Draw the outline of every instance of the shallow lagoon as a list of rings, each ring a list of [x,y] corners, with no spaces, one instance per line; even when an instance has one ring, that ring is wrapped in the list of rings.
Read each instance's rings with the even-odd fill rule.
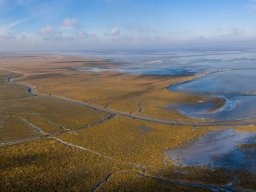
[[[211,131],[198,139],[181,146],[175,149],[171,150],[167,150],[165,153],[165,157],[171,158],[174,161],[175,165],[182,166],[196,166],[214,168],[212,169],[220,168],[236,170],[242,170],[251,172],[255,174],[256,168],[256,161],[255,157],[256,153],[256,133],[249,133],[239,132],[233,129],[228,130],[218,131]],[[246,145],[250,145],[251,147],[246,147]]]
[[[169,87],[168,89],[175,91],[187,93],[191,93],[203,95],[225,99],[225,105],[221,109],[217,110],[211,110],[215,107],[213,103],[205,103],[185,104],[181,104],[175,108],[185,115],[197,118],[205,118],[224,121],[256,118],[256,69],[245,69],[243,70],[231,70],[211,73],[209,74],[191,81]]]
[[[130,72],[134,72],[142,74],[147,74],[152,73],[161,75],[162,74],[166,74],[172,75],[176,71],[188,71],[197,73],[197,74],[228,69],[242,69],[254,67],[256,62],[256,51],[199,51],[181,51],[155,50],[150,51],[116,51],[94,52],[66,52],[61,54],[75,55],[80,56],[95,57],[105,59],[115,64],[110,70],[117,70]]]
[[[178,91],[190,93],[195,93],[211,95],[216,95],[220,94],[223,95],[234,95],[255,94],[256,92],[256,69],[252,68],[250,69],[234,69],[226,70],[218,72],[214,72],[186,83],[185,83],[170,87],[170,89],[172,89]]]

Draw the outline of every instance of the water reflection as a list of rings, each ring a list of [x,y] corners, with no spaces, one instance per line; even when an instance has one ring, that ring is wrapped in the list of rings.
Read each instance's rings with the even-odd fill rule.
[[[194,141],[188,143],[175,149],[171,150],[167,150],[165,153],[165,157],[168,157],[172,159],[176,165],[187,166],[200,166],[212,168],[222,168],[229,169],[250,171],[255,173],[256,169],[256,161],[255,157],[256,153],[256,133],[245,133],[239,132],[233,129],[228,130],[220,131],[211,131],[205,135]]]

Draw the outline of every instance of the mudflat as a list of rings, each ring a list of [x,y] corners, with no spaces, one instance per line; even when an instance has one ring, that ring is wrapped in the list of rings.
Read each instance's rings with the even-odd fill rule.
[[[0,191],[126,191],[233,191],[245,189],[256,190],[255,175],[247,170],[238,170],[228,169],[224,167],[188,166],[177,165],[172,157],[165,155],[166,151],[171,150],[204,137],[208,132],[230,130],[230,126],[240,132],[256,132],[253,121],[236,121],[222,122],[188,117],[175,110],[167,110],[167,106],[211,101],[215,103],[217,108],[224,104],[221,99],[170,91],[167,87],[197,78],[193,75],[166,76],[138,75],[114,72],[110,70],[96,71],[83,71],[78,68],[111,68],[116,64],[101,59],[76,57],[56,55],[42,55],[26,56],[15,56],[1,57],[0,64],[0,147]],[[246,142],[243,146],[255,150],[255,144]]]

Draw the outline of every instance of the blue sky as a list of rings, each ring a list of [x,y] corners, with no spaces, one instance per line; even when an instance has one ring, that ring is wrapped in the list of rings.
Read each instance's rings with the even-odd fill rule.
[[[21,50],[86,50],[129,48],[146,48],[198,46],[235,46],[252,47],[256,42],[256,0],[0,0],[0,51]]]

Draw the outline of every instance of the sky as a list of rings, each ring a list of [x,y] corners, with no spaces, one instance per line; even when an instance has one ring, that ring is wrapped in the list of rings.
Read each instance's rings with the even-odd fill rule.
[[[256,0],[0,0],[0,51],[51,50],[49,51],[68,50],[89,50],[147,48],[204,47],[249,47],[256,48]]]

